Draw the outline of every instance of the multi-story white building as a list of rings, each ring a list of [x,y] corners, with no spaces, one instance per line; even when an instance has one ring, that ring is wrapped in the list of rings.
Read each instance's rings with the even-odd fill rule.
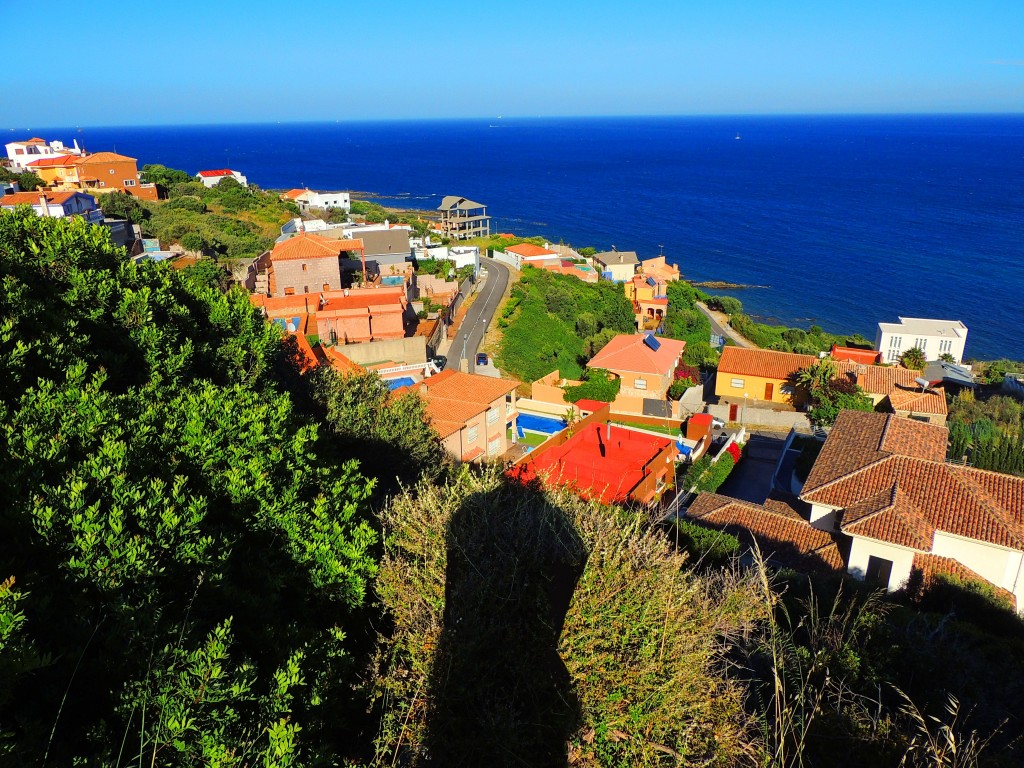
[[[487,214],[486,206],[463,197],[449,195],[444,197],[438,209],[441,215],[440,228],[443,236],[453,239],[469,239],[477,237],[486,237],[490,235],[490,218]]]
[[[22,141],[9,142],[5,146],[12,170],[24,171],[28,164],[44,158],[71,155],[82,156],[83,153],[75,140],[73,148],[66,147],[61,141],[52,141],[48,142],[38,137]]]
[[[962,363],[968,329],[961,321],[899,317],[899,323],[879,323],[876,338],[876,349],[882,354],[885,363],[896,363],[904,352],[915,347],[921,349],[927,361],[935,361],[945,354],[951,355],[955,363]]]

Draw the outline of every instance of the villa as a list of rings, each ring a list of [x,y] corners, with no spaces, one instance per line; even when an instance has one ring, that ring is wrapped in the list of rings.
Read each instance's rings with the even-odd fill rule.
[[[196,178],[206,186],[211,188],[217,185],[221,181],[227,178],[232,178],[244,187],[248,186],[247,180],[245,176],[239,172],[229,169],[217,169],[213,170],[201,170],[196,174]]]
[[[924,355],[926,361],[938,360],[944,354],[951,356],[954,363],[962,362],[968,330],[962,321],[899,317],[899,323],[878,323],[875,348],[885,356],[885,362],[896,363],[903,353],[913,347],[920,349]]]
[[[481,237],[488,237],[490,233],[490,218],[487,214],[486,206],[463,197],[449,195],[444,197],[437,210],[441,213],[440,231],[443,236],[452,239],[460,240]]]
[[[673,381],[674,372],[680,361],[687,342],[668,338],[656,338],[651,332],[632,335],[626,334],[615,336],[587,364],[588,369],[604,369],[620,379],[620,390],[614,402],[615,411],[646,414],[664,416],[664,408],[667,391]],[[653,401],[657,406],[648,407]]]

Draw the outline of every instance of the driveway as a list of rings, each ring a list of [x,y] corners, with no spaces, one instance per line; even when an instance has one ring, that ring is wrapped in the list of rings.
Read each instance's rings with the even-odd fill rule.
[[[709,308],[703,303],[699,301],[695,303],[698,309],[704,313],[709,320],[713,333],[719,336],[728,337],[732,339],[738,346],[749,348],[757,348],[757,346],[733,330],[728,323],[728,316],[722,313],[714,311]]]
[[[755,434],[750,438],[743,456],[718,491],[720,494],[762,505],[771,491],[774,470],[785,443],[785,435],[776,438]]]
[[[474,373],[476,354],[503,295],[509,279],[509,271],[506,266],[491,259],[481,260],[481,266],[487,269],[488,275],[479,291],[480,295],[470,307],[449,349],[446,369],[461,370],[463,355],[468,361],[468,373]]]

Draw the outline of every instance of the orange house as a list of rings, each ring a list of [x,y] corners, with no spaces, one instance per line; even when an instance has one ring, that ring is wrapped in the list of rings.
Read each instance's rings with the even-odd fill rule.
[[[38,159],[27,167],[39,175],[48,186],[60,189],[81,189],[96,193],[104,193],[118,190],[149,201],[159,199],[155,184],[141,184],[136,159],[111,152],[99,152],[90,155],[49,157]]]

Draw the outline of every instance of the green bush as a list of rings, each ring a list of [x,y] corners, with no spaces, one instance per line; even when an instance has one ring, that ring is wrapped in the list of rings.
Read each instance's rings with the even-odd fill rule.
[[[583,399],[589,399],[612,403],[620,390],[621,380],[616,376],[611,376],[607,371],[600,369],[584,369],[582,384],[565,388],[565,399],[574,404]]]
[[[688,468],[679,484],[680,490],[687,491],[693,489],[697,492],[715,492],[724,482],[734,467],[735,462],[731,454],[726,451],[715,463],[711,463],[711,456],[707,453],[695,462]]]
[[[741,313],[743,308],[742,303],[739,299],[729,296],[710,296],[707,302],[707,306],[712,309],[731,315],[737,314]]]
[[[736,537],[723,531],[714,530],[684,519],[679,519],[672,525],[668,535],[683,549],[690,555],[691,562],[698,562],[705,567],[715,567],[728,564],[740,552],[740,542]]]

